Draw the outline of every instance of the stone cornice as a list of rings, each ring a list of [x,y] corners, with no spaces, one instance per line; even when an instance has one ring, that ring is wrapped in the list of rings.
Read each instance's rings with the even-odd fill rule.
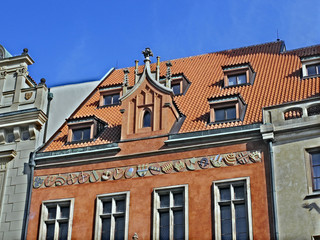
[[[13,127],[13,126],[29,124],[35,124],[40,127],[47,121],[47,117],[45,113],[41,110],[34,108],[35,109],[28,110],[24,110],[7,113],[0,114],[0,128]]]

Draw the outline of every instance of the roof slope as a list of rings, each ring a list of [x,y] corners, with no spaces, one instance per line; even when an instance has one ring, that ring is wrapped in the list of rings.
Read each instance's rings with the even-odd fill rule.
[[[171,60],[172,65],[171,70],[173,75],[182,73],[190,80],[191,84],[186,94],[174,97],[177,107],[186,117],[179,133],[238,126],[262,122],[262,107],[300,100],[320,94],[320,77],[301,79],[301,63],[300,58],[310,53],[314,55],[320,53],[320,45],[290,51],[282,52],[284,43],[280,41],[264,44],[189,57]],[[99,96],[98,88],[122,84],[124,75],[123,69],[117,69],[110,74],[75,112],[71,117],[75,118],[93,115],[108,123],[108,127],[96,140],[82,143],[66,144],[67,136],[67,126],[65,123],[52,141],[45,147],[44,151],[53,151],[116,142],[120,140],[121,120],[120,106],[114,106],[98,108]],[[248,106],[243,121],[214,124],[208,124],[209,108],[208,98],[233,95],[240,94]],[[222,66],[241,64],[242,63],[250,63],[256,74],[255,80],[253,85],[223,88],[223,73]],[[129,67],[129,86],[134,85],[134,67]],[[160,76],[165,76],[166,72],[165,62],[160,62]],[[151,64],[151,69],[155,72],[155,64]],[[143,72],[143,65],[139,67],[139,72]]]

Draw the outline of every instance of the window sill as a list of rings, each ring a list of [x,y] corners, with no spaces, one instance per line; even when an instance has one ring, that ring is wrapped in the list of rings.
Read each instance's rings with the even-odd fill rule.
[[[96,108],[100,109],[98,108],[104,108],[116,106],[120,106],[122,104],[118,103],[116,104],[112,104],[99,106]]]
[[[314,192],[309,194],[305,196],[304,200],[306,200],[316,198],[320,198],[320,191],[316,191]]]
[[[230,85],[222,87],[224,89],[233,88],[234,87],[249,86],[253,84],[249,83],[244,83],[244,84]]]
[[[208,125],[211,125],[223,123],[230,123],[243,121],[240,119],[234,119],[232,120],[224,120],[212,122],[209,122]]]
[[[302,80],[311,78],[315,78],[320,77],[320,74],[315,74],[317,75],[304,76],[303,75]]]

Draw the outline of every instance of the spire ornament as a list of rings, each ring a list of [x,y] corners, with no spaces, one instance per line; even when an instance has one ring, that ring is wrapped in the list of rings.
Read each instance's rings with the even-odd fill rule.
[[[153,56],[153,53],[150,48],[146,47],[148,48],[145,48],[144,52],[143,50],[142,52],[145,58],[144,62],[145,61],[150,61],[150,56],[154,57]]]
[[[171,64],[170,60],[166,63],[167,69],[166,77],[166,81],[165,83],[167,88],[171,88],[171,80],[172,76],[171,72],[172,62]]]
[[[129,81],[128,76],[129,72],[128,68],[126,68],[123,70],[124,74],[124,80],[122,85],[123,87],[123,93],[124,95],[127,91],[127,87],[129,86]]]

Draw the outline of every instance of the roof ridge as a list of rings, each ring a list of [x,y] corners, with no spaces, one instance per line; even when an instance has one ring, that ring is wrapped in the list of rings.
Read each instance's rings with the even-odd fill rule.
[[[289,50],[287,50],[284,52],[282,53],[285,53],[299,50],[312,48],[316,47],[320,47],[320,44],[317,44],[309,46],[305,47],[302,47]]]

